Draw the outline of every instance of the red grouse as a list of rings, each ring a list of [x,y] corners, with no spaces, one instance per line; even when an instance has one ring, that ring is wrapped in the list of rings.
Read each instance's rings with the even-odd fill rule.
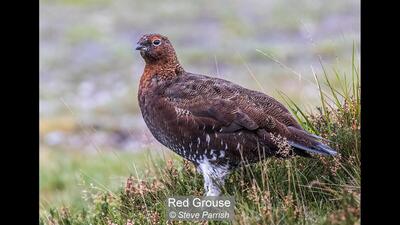
[[[276,140],[280,138],[287,143],[292,154],[309,157],[311,152],[327,155],[335,155],[336,151],[320,142],[321,138],[304,130],[283,105],[271,97],[261,92],[250,90],[228,81],[213,77],[186,72],[180,64],[178,60],[174,49],[167,37],[157,34],[147,34],[140,38],[137,47],[146,64],[140,82],[138,94],[139,104],[144,120],[154,137],[161,143],[189,161],[193,162],[204,177],[204,186],[207,196],[218,196],[225,179],[231,170],[246,163],[253,163],[272,156],[282,157],[282,146]]]

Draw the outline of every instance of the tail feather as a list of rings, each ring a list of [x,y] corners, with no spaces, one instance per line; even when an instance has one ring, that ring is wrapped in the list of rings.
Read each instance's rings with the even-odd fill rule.
[[[330,140],[314,134],[308,133],[307,131],[303,130],[296,129],[298,130],[296,131],[299,131],[315,139],[320,140],[326,141],[329,142],[334,142]]]
[[[325,140],[327,140],[323,138],[314,134],[308,133],[307,131],[303,130],[293,127],[288,127],[291,132],[293,136],[289,142],[290,145],[298,150],[298,152],[303,151],[310,153],[322,154],[323,155],[335,156],[337,153],[336,151],[327,145],[324,144],[320,141]]]
[[[301,150],[307,151],[307,152],[319,154],[331,156],[335,156],[337,153],[336,151],[328,146],[321,143],[319,143],[316,145],[312,147],[310,147],[296,143],[292,141],[288,141],[291,146]]]
[[[337,151],[328,146],[324,144],[321,143],[316,146],[316,147],[327,153],[329,155],[333,156],[337,155]]]

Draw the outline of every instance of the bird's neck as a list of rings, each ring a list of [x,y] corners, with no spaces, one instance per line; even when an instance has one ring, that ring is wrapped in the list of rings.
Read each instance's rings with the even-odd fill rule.
[[[166,80],[174,78],[181,75],[185,72],[183,68],[180,64],[179,62],[176,58],[173,60],[168,60],[166,63],[165,61],[147,62],[146,63],[143,74],[140,81],[140,86],[143,87],[147,87],[151,82],[153,78],[157,78],[157,80]]]

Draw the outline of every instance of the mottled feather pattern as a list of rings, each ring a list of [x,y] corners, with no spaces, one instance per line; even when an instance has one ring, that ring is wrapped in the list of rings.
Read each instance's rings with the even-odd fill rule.
[[[310,134],[303,129],[283,105],[271,97],[263,93],[248,89],[223,79],[186,72],[179,63],[175,51],[167,38],[157,34],[150,34],[140,38],[138,49],[145,60],[146,65],[140,81],[138,97],[141,111],[144,119],[149,129],[157,140],[183,157],[193,162],[202,171],[205,178],[207,195],[219,195],[218,189],[209,178],[214,178],[223,183],[224,177],[231,169],[243,164],[256,162],[271,156],[280,157],[278,145],[273,141],[273,137],[278,136],[284,138],[293,148],[296,154],[302,156],[309,156],[308,152],[326,154],[332,154],[336,151],[321,143],[315,135]],[[211,171],[220,171],[221,174],[206,174]]]

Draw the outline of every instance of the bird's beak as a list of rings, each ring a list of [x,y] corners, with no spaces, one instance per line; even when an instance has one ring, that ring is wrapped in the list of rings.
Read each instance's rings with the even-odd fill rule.
[[[146,51],[147,49],[144,45],[140,44],[138,44],[136,48],[135,49],[135,50]]]

